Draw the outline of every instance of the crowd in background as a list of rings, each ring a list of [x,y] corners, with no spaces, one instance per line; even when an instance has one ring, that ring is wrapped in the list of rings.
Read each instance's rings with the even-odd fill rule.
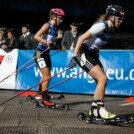
[[[16,48],[19,49],[28,49],[28,50],[32,49],[36,49],[37,43],[34,39],[34,34],[30,32],[30,25],[28,24],[24,24],[23,26],[22,24],[21,31],[21,35],[17,36],[19,35],[16,35],[16,29],[12,28],[7,29],[3,27],[0,28],[0,48],[6,51],[11,50]]]
[[[8,28],[2,27],[0,29],[0,48],[6,51],[9,51],[16,48],[16,49],[27,50],[35,50],[37,48],[38,42],[34,40],[34,32],[33,34],[30,30],[30,24],[24,24],[20,29],[21,33],[20,35],[16,35],[16,29],[12,28],[6,29]],[[59,49],[63,46],[68,50],[74,50],[75,48],[76,43],[78,38],[81,34],[80,30],[79,29],[82,24],[83,23],[78,20],[79,19],[74,19],[70,25],[70,29],[69,29],[66,31],[65,31],[61,29],[58,30],[58,35],[57,39],[55,43],[56,43],[55,47],[52,48],[55,49]]]
[[[24,24],[19,30],[20,31],[18,35],[18,29],[17,30],[14,28],[10,28],[0,27],[0,49],[2,49],[7,52],[10,51],[15,48],[23,50],[34,50],[37,48],[38,42],[34,40],[34,33],[31,32],[30,24]],[[68,25],[68,30],[64,31],[63,29],[59,29],[58,32],[58,36],[56,42],[55,41],[56,45],[52,48],[55,50],[55,49],[59,49],[63,46],[68,50],[74,50],[78,38],[82,33],[81,27],[83,23],[77,19],[73,19],[71,24]],[[117,34],[114,35],[113,36],[107,45],[102,48],[103,49],[134,49],[133,42],[134,44],[134,36],[132,35],[121,33]]]

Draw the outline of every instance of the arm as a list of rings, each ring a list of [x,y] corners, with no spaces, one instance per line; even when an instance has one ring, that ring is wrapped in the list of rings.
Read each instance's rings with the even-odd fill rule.
[[[107,26],[103,23],[97,23],[95,24],[87,31],[79,37],[76,45],[75,52],[75,56],[78,56],[80,52],[80,50],[84,41],[91,38],[92,37],[96,36],[102,33],[103,33],[103,32],[106,27]]]
[[[62,39],[61,44],[61,46],[65,46],[66,48],[66,44],[67,32],[65,30],[65,32]]]
[[[99,34],[104,31],[102,30],[105,28],[103,24],[101,24],[103,26],[100,26],[100,24],[94,24],[96,25],[94,25],[87,31],[79,37],[76,45],[75,52],[75,53],[70,62],[68,65],[69,68],[73,68],[76,67],[77,63],[79,60],[79,58],[80,50],[82,46],[84,41],[90,39],[90,38]]]
[[[71,69],[75,67],[76,67],[78,60],[79,62],[79,56],[78,58],[80,51],[80,50],[82,46],[84,40],[91,38],[91,32],[90,34],[89,30],[86,32],[78,38],[78,39],[75,50],[75,56],[73,56],[69,64],[68,65],[69,68]]]
[[[87,31],[79,37],[76,45],[75,52],[75,56],[78,56],[80,52],[80,50],[85,39],[86,40],[90,38],[91,38],[92,35],[91,34],[89,30]]]
[[[35,40],[44,44],[48,44],[47,40],[46,40],[42,38],[41,39],[41,35],[46,34],[49,32],[49,24],[47,23],[45,23],[41,28],[35,35],[34,38]]]

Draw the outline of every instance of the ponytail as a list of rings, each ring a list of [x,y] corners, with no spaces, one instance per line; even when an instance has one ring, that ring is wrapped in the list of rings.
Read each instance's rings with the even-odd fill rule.
[[[96,23],[103,21],[108,20],[108,15],[104,14],[100,16],[97,21],[93,22]]]

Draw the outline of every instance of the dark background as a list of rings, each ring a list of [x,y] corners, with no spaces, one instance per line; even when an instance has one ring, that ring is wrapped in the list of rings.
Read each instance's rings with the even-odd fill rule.
[[[31,26],[31,31],[34,33],[48,20],[50,9],[56,7],[61,8],[65,11],[66,15],[65,18],[59,28],[66,30],[70,29],[70,23],[76,18],[77,18],[84,23],[83,24],[80,31],[84,32],[88,29],[89,29],[92,24],[101,14],[105,13],[105,8],[106,10],[107,5],[113,4],[117,4],[122,6],[126,12],[126,16],[123,23],[119,29],[118,29],[113,37],[113,41],[111,41],[116,43],[117,38],[119,43],[119,41],[125,42],[124,47],[121,43],[121,48],[126,49],[133,49],[134,39],[134,14],[133,16],[134,10],[134,0],[0,0],[0,27],[4,27],[9,28],[13,27],[14,28],[19,32],[17,33],[21,32],[21,28],[22,24],[29,23]],[[114,46],[116,46],[115,43]]]

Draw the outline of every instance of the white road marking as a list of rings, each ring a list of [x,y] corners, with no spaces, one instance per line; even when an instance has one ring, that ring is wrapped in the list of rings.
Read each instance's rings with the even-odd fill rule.
[[[134,105],[134,102],[132,102],[128,103],[120,104],[120,106],[125,106],[130,105]]]

